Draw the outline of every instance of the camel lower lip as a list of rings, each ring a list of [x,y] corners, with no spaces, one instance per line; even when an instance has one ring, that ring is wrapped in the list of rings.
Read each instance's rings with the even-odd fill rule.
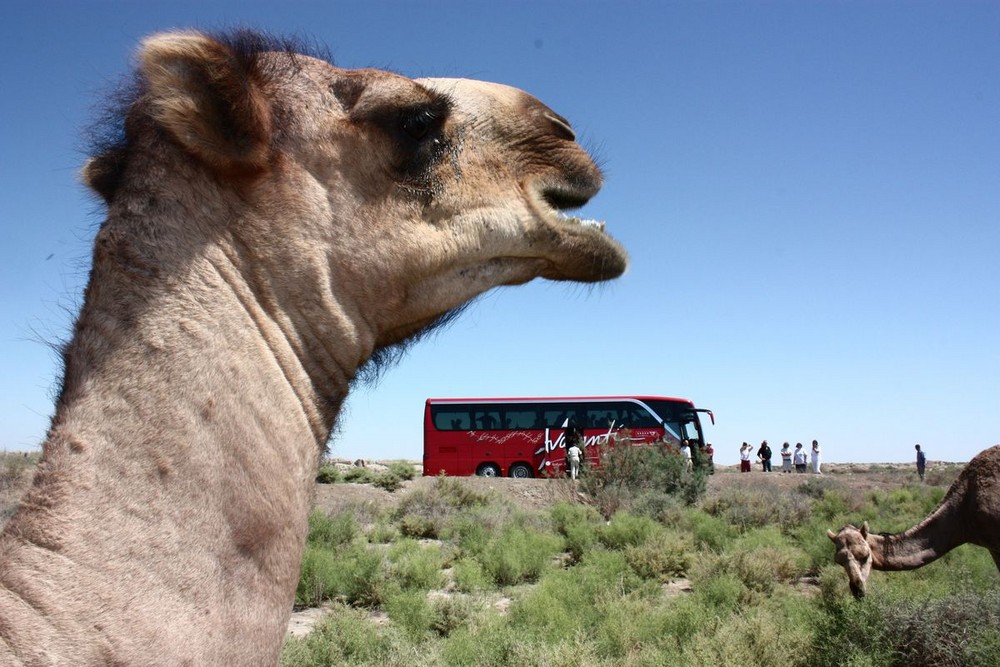
[[[557,216],[560,221],[564,223],[575,224],[585,227],[592,227],[604,232],[607,224],[603,221],[586,218],[581,218],[573,216],[569,216],[559,212]]]

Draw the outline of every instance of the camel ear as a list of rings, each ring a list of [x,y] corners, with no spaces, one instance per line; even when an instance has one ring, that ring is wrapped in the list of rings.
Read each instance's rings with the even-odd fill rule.
[[[140,50],[141,70],[148,85],[148,99],[152,118],[189,151],[214,168],[226,171],[250,172],[263,170],[267,166],[271,133],[271,115],[268,102],[255,71],[253,59],[241,56],[224,44],[198,32],[175,32],[155,35],[144,41]]]
[[[865,521],[862,526],[860,531],[863,538],[867,538],[869,534],[869,526],[867,521]]]
[[[827,531],[827,535],[831,541],[835,541],[836,539],[836,535],[832,530],[828,529]]]

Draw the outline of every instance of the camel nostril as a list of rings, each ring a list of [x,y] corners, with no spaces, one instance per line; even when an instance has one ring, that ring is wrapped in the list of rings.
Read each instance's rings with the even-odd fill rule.
[[[552,112],[547,112],[543,115],[550,121],[556,135],[563,139],[574,141],[576,140],[576,135],[568,120]]]

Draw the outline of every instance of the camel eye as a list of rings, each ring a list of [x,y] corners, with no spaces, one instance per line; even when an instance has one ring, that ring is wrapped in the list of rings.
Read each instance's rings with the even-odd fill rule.
[[[401,122],[401,128],[409,137],[415,140],[420,140],[426,137],[435,126],[440,119],[438,114],[435,110],[428,107],[424,107],[418,109],[410,110],[402,115]]]

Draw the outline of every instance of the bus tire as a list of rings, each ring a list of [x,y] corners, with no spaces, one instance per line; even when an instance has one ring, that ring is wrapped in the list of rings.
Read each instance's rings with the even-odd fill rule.
[[[479,466],[476,472],[476,476],[487,477],[499,477],[501,474],[500,468],[496,464],[490,463],[484,463]]]
[[[518,463],[511,466],[509,470],[509,476],[512,478],[532,478],[534,475],[531,467],[523,463]]]

